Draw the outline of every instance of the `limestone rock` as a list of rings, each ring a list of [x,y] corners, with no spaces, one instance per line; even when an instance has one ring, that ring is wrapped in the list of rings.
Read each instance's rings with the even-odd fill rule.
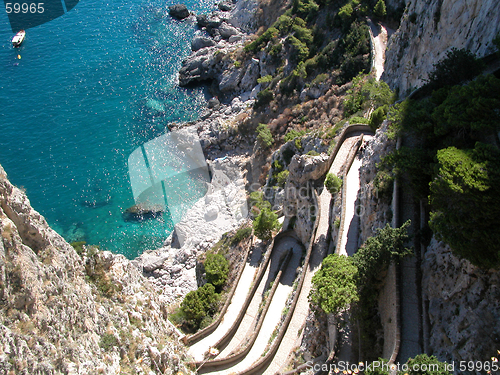
[[[243,77],[241,80],[240,87],[242,91],[248,91],[250,90],[257,85],[257,79],[259,78],[260,74],[259,61],[256,59],[252,58],[250,63],[247,68]]]
[[[72,374],[119,373],[121,360],[130,362],[142,357],[143,370],[158,371],[188,372],[183,363],[187,359],[185,352],[166,317],[166,305],[136,267],[122,255],[86,250],[81,258],[65,240],[51,229],[43,217],[32,208],[26,195],[7,180],[5,172],[0,166],[0,300],[0,373],[37,374]],[[164,347],[158,357],[159,343]]]
[[[189,17],[190,13],[185,4],[177,4],[169,6],[168,11],[169,9],[169,14],[173,17],[181,20],[185,18]]]
[[[229,23],[245,31],[253,31],[256,26],[256,22],[255,15],[258,8],[259,4],[258,0],[239,0],[233,10],[231,11],[229,19]]]
[[[385,68],[382,78],[393,89],[399,88],[401,94],[408,94],[414,89],[420,87],[433,69],[433,65],[441,61],[452,47],[460,49],[464,48],[481,57],[493,52],[494,48],[492,41],[500,31],[500,8],[496,0],[419,0],[409,2],[408,6],[399,28],[391,37],[387,46]]]
[[[498,324],[500,316],[500,272],[496,270],[482,270],[474,266],[466,260],[457,258],[451,251],[449,247],[433,238],[423,257],[422,266],[422,292],[429,305],[428,312],[430,327],[430,334],[429,341],[431,349],[436,356],[442,360],[450,361],[473,361],[479,358],[488,360],[496,351],[498,344],[495,338],[500,335],[500,328]]]
[[[184,86],[194,82],[201,82],[214,79],[218,77],[219,71],[217,64],[220,60],[215,54],[214,46],[213,48],[204,48],[194,53],[185,60],[184,59],[183,65],[179,72],[179,85]]]
[[[219,88],[221,92],[225,92],[234,91],[237,89],[241,79],[242,74],[242,70],[238,68],[232,68],[232,69],[224,71],[219,84]]]
[[[200,28],[205,27],[209,29],[216,28],[220,26],[222,21],[218,15],[214,14],[209,15],[205,14],[201,14],[203,15],[198,15],[196,16],[197,22],[197,24]]]
[[[233,4],[231,2],[227,1],[222,1],[218,3],[218,8],[222,11],[226,12],[232,10],[233,8]]]
[[[238,30],[234,27],[230,25],[225,22],[223,22],[218,28],[220,35],[223,39],[229,39],[230,37],[238,34]]]
[[[216,44],[214,40],[211,38],[206,37],[202,36],[197,36],[192,40],[191,44],[191,48],[193,51],[197,51],[203,48],[214,46]]]
[[[289,168],[290,175],[290,179],[300,184],[307,182],[309,180],[316,180],[325,175],[328,167],[328,157],[326,154],[322,154],[318,156],[300,155],[294,155],[291,161]]]

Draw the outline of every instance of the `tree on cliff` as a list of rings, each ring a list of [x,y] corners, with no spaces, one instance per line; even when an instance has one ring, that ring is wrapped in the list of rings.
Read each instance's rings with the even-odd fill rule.
[[[272,232],[280,227],[280,223],[278,221],[278,216],[270,208],[264,207],[255,219],[253,223],[254,232],[257,237],[262,240],[269,240],[272,236]]]
[[[446,53],[446,57],[442,60],[434,65],[434,70],[429,74],[428,83],[433,89],[435,89],[446,86],[453,86],[465,81],[471,80],[482,72],[484,68],[484,63],[471,52],[465,49],[452,48],[451,50]]]
[[[378,0],[374,8],[374,13],[377,17],[382,18],[386,16],[387,12],[386,5],[384,1],[385,0]]]
[[[439,238],[447,242],[458,256],[466,258],[474,264],[484,268],[500,267],[500,233],[498,229],[498,219],[500,215],[500,152],[491,146],[477,142],[475,149],[470,150],[451,147],[437,151],[437,158],[439,165],[438,173],[430,186],[431,193],[429,199],[434,210],[431,214],[429,225]]]
[[[208,254],[204,263],[204,269],[205,267],[207,281],[212,284],[216,288],[221,288],[227,280],[229,272],[229,266],[228,262],[225,257],[221,254]]]
[[[330,193],[331,195],[335,195],[339,191],[341,187],[343,182],[342,179],[335,175],[331,173],[328,173],[327,175],[324,183],[326,188]]]
[[[310,302],[319,307],[326,313],[330,313],[337,314],[347,307],[353,302],[358,301],[358,297],[356,280],[358,271],[351,258],[343,255],[331,254],[324,259],[322,263],[321,269],[317,271],[312,280],[313,287],[309,295]]]

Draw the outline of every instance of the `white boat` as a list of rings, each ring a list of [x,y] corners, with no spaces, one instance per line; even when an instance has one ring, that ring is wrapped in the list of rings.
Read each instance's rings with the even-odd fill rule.
[[[25,37],[26,32],[24,30],[20,30],[13,38],[12,41],[13,47],[19,47],[22,43]]]

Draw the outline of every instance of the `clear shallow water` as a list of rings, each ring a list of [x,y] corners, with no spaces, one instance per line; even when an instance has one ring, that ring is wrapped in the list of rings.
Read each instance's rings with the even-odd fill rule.
[[[173,223],[168,220],[151,220],[140,223],[123,221],[122,212],[134,203],[128,175],[127,158],[136,147],[164,133],[168,122],[195,119],[207,101],[201,89],[181,89],[175,85],[175,76],[183,58],[189,54],[194,25],[170,19],[166,11],[170,3],[123,0],[115,1],[81,0],[75,8],[62,17],[27,31],[26,40],[19,49],[13,49],[10,43],[12,33],[5,13],[0,13],[0,162],[15,185],[25,188],[33,207],[44,215],[50,224],[69,241],[83,240],[132,258],[145,250],[159,246],[173,229]],[[185,4],[196,13],[213,10],[213,1],[204,2],[189,0]]]

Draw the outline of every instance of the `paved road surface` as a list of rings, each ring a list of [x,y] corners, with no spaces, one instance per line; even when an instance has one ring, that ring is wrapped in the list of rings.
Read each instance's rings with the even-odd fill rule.
[[[258,262],[261,257],[261,253],[260,248],[255,247],[245,265],[231,302],[224,316],[222,321],[215,331],[203,339],[189,347],[189,352],[195,359],[197,362],[203,360],[204,353],[212,346],[216,344],[227,332],[231,327],[234,321],[240,312],[246,299],[255,276],[258,269]]]

